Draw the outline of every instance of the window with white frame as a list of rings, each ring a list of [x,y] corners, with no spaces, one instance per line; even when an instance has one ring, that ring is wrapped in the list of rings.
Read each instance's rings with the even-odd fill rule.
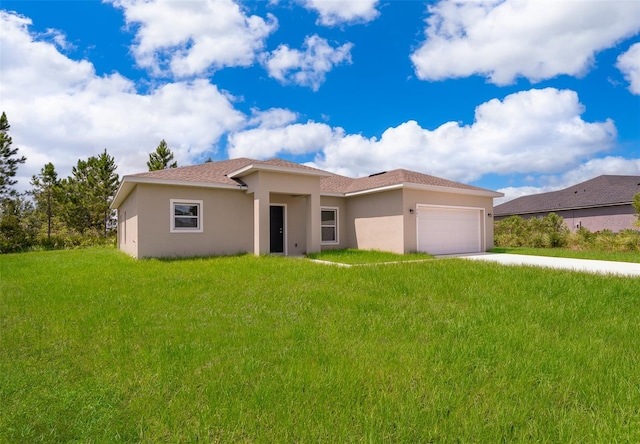
[[[187,200],[171,199],[170,209],[171,213],[170,231],[173,233],[198,232],[203,232],[203,219],[202,215],[203,207],[203,200]]]
[[[321,208],[321,242],[324,244],[338,244],[338,208]]]

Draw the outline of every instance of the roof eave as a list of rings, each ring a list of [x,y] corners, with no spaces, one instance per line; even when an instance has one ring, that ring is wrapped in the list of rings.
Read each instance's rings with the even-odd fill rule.
[[[344,197],[349,197],[361,195],[374,193],[388,191],[402,188],[403,184],[388,185],[390,186],[379,187],[370,189],[360,190],[352,192],[348,192],[344,193]]]
[[[503,193],[486,190],[481,190],[458,188],[442,186],[408,183],[404,182],[404,183],[395,184],[381,187],[344,193],[346,197],[348,197],[360,195],[388,191],[403,188],[448,193],[455,194],[470,195],[495,198],[504,196]]]
[[[216,183],[179,180],[161,179],[131,176],[124,176],[120,185],[110,206],[111,209],[116,209],[120,206],[135,187],[137,184],[147,184],[162,185],[191,187],[236,190],[245,190],[247,185],[237,185]]]
[[[410,183],[406,183],[405,186],[410,189],[416,189],[456,194],[470,195],[496,198],[500,197],[504,197],[504,193],[499,192],[490,190],[478,189],[470,189],[450,187],[444,186],[430,185],[426,185]]]
[[[333,174],[318,170],[311,170],[267,164],[250,164],[226,175],[230,178],[240,178],[259,171],[275,172],[309,176],[324,177],[328,177]]]

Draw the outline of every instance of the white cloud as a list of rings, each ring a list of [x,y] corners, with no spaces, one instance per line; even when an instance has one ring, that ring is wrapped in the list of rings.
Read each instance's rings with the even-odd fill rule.
[[[502,100],[493,99],[476,107],[474,124],[464,126],[456,122],[448,122],[433,130],[421,128],[416,121],[409,121],[385,131],[379,139],[353,135],[333,140],[314,161],[318,167],[353,176],[365,175],[377,171],[402,167],[465,182],[476,180],[488,173],[505,174],[521,173],[552,174],[571,168],[593,155],[607,150],[613,145],[617,134],[613,121],[588,123],[581,118],[584,108],[574,91],[548,89],[525,91],[509,95]]]
[[[260,159],[265,159],[286,153],[296,155],[312,153],[321,150],[334,139],[342,135],[342,129],[333,129],[324,123],[308,122],[303,124],[297,123],[275,128],[263,127],[255,128],[231,134],[229,138],[228,152],[230,158],[245,157]]]
[[[522,196],[560,190],[594,178],[603,175],[636,175],[640,176],[640,159],[628,159],[620,157],[608,156],[604,158],[592,159],[558,176],[548,176],[540,178],[543,185],[539,186],[508,187],[497,190],[505,194],[504,198],[495,199],[494,204],[496,205],[516,198]]]
[[[559,189],[555,187],[544,187],[526,186],[521,187],[507,187],[499,189],[498,191],[504,194],[504,196],[499,198],[494,198],[494,206],[498,205],[517,198],[523,196],[538,194],[546,192],[553,191]]]
[[[52,162],[61,177],[67,177],[77,161],[100,153],[106,148],[119,165],[118,174],[132,173],[146,170],[148,155],[164,137],[180,165],[189,164],[195,158],[211,150],[222,135],[244,124],[245,116],[233,108],[231,99],[205,80],[200,80],[162,85],[145,94],[139,94],[131,81],[117,74],[101,77],[96,76],[93,66],[88,61],[74,61],[59,53],[53,44],[34,40],[28,29],[29,19],[3,12],[0,16],[0,48],[0,92],[3,108],[11,125],[10,134],[20,154],[27,156],[27,163],[18,169],[20,188],[27,189],[30,176],[38,173],[45,163]]]
[[[547,88],[516,93],[499,100],[495,99],[482,104],[475,109],[475,121],[470,125],[448,122],[433,130],[423,129],[416,121],[409,121],[385,131],[380,138],[345,133],[343,129],[316,122],[288,123],[283,126],[267,125],[234,133],[229,138],[229,157],[246,157],[266,158],[284,154],[302,155],[316,153],[316,159],[310,165],[349,176],[356,177],[394,168],[405,168],[465,182],[477,180],[486,174],[556,174],[569,168],[575,168],[590,157],[606,151],[614,144],[617,134],[614,123],[610,120],[602,122],[586,122],[580,117],[585,110],[574,91]]]
[[[591,67],[595,54],[640,31],[640,2],[622,0],[600,1],[587,1],[494,0],[478,2],[463,2],[452,0],[443,0],[428,8],[430,15],[426,20],[425,41],[411,56],[418,77],[424,80],[438,80],[476,75],[486,76],[490,82],[499,85],[509,84],[521,76],[536,82],[563,74],[574,76],[584,75]]]
[[[630,159],[614,156],[606,156],[608,157],[592,159],[580,165],[576,168],[563,173],[559,178],[552,177],[544,179],[559,189],[567,187],[593,178],[602,175],[640,175],[640,159]]]
[[[636,43],[630,47],[628,51],[618,57],[616,67],[623,73],[626,80],[630,82],[629,90],[636,95],[640,95],[640,43]]]
[[[29,34],[28,29],[32,22],[29,18],[5,12],[0,10],[1,34],[0,68],[2,75],[0,85],[0,95],[4,102],[12,95],[24,91],[29,97],[61,91],[69,91],[83,86],[87,81],[96,75],[92,64],[86,61],[74,61],[61,54],[53,44],[42,41],[35,41],[33,36]],[[58,34],[57,41],[65,46],[63,35]],[[37,63],[37,69],[33,68]]]
[[[275,128],[284,126],[297,121],[298,115],[290,110],[279,108],[272,108],[265,111],[253,110],[252,116],[248,122],[248,127],[258,126],[262,128]]]
[[[378,17],[379,13],[376,7],[380,0],[299,0],[307,9],[316,10],[320,16],[317,23],[326,26],[332,26],[345,23],[349,24],[358,23],[365,23],[373,20]]]
[[[325,79],[325,75],[335,66],[345,63],[351,63],[351,53],[352,43],[347,43],[335,48],[331,47],[326,39],[321,38],[316,34],[305,38],[304,46],[306,50],[302,51],[291,49],[286,45],[282,45],[265,57],[264,63],[269,75],[282,83],[292,83],[297,85],[309,87],[316,92]]]
[[[165,75],[169,73],[177,77],[187,77],[230,66],[250,66],[256,59],[256,55],[264,49],[266,39],[277,27],[277,21],[274,16],[268,15],[266,20],[258,16],[247,16],[239,5],[231,0],[176,1],[166,0],[112,0],[115,5],[123,9],[127,24],[136,27],[136,43],[131,49],[139,66],[150,70],[153,75]]]

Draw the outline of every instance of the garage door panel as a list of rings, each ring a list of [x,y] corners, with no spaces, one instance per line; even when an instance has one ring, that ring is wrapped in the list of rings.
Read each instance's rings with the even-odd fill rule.
[[[432,254],[451,254],[477,252],[481,252],[481,210],[477,209],[434,207],[419,207],[417,217],[418,250]]]

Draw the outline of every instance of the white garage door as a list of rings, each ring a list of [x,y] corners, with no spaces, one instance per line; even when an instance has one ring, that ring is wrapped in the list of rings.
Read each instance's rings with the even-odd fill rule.
[[[418,250],[434,255],[482,252],[481,235],[481,210],[470,208],[458,208],[417,206],[417,220]]]

